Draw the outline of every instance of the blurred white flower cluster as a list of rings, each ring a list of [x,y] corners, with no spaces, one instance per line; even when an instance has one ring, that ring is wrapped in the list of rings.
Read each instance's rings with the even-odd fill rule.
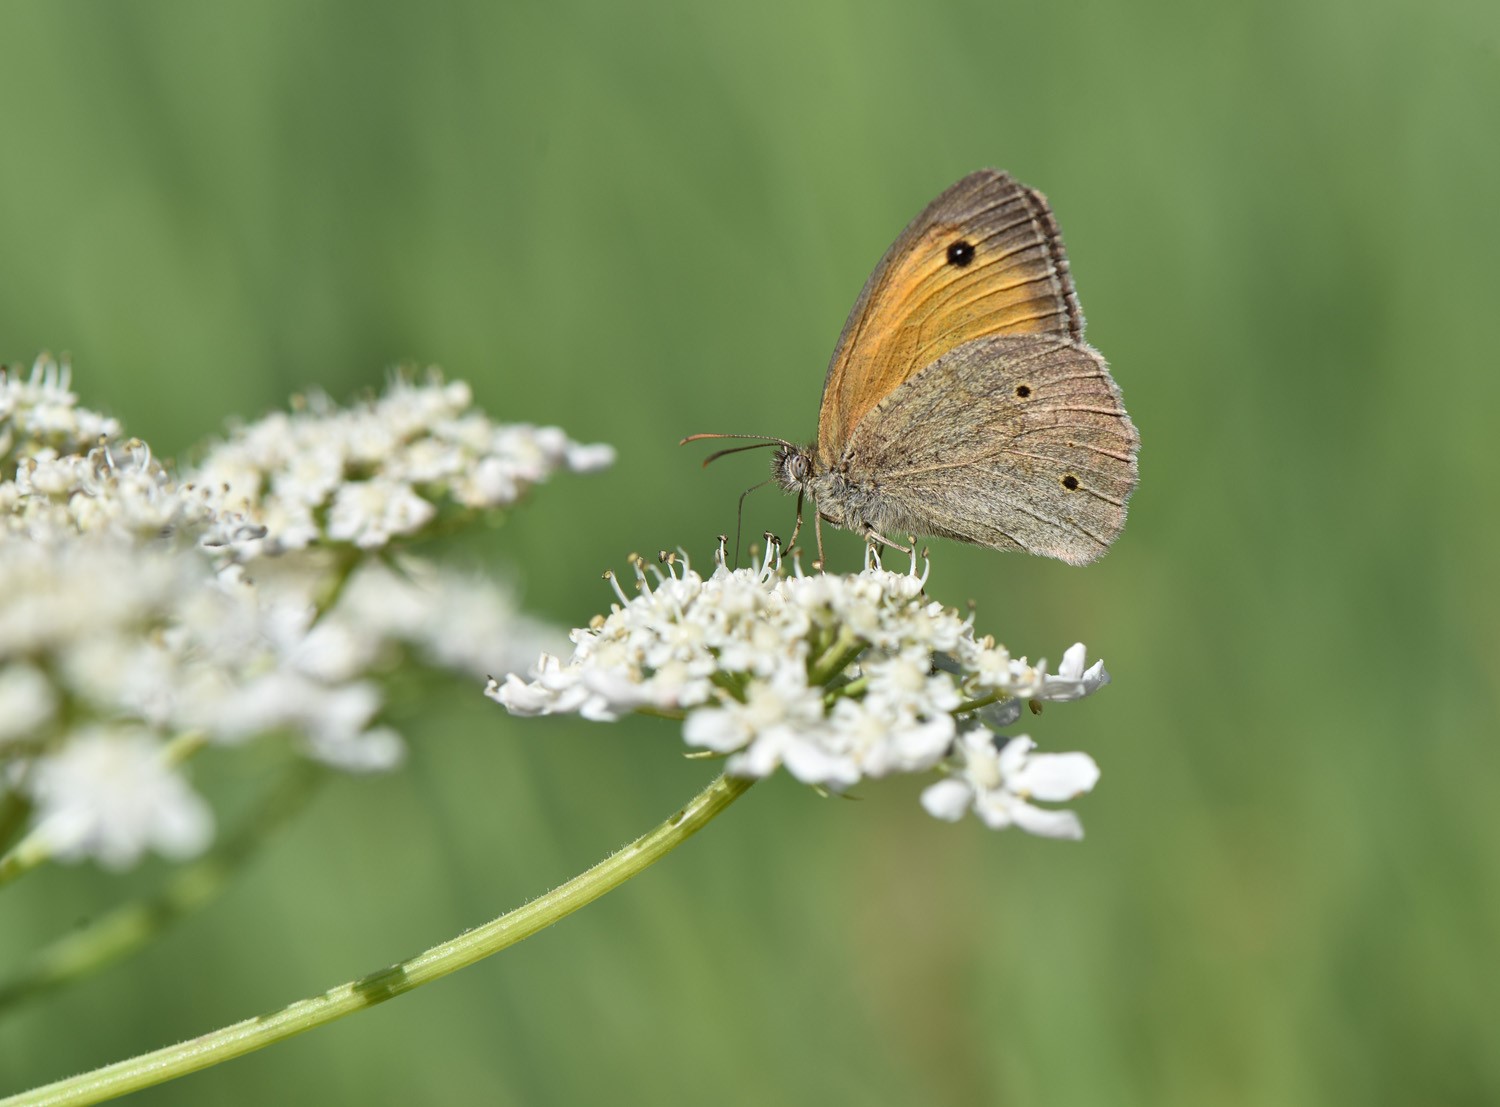
[[[69,453],[46,447],[17,459],[12,479],[0,481],[0,527],[11,537],[46,543],[63,543],[83,535],[110,535],[126,543],[193,545],[225,550],[254,544],[266,534],[265,528],[215,503],[215,497],[205,489],[180,483],[153,457],[148,445],[137,439],[122,441],[105,438],[84,451]]]
[[[230,745],[268,734],[282,734],[303,754],[344,770],[380,770],[400,762],[400,737],[381,723],[381,672],[408,657],[470,676],[520,663],[560,635],[521,614],[497,585],[380,549],[395,538],[429,534],[447,501],[468,509],[504,506],[557,469],[589,470],[609,463],[608,447],[579,445],[554,428],[498,425],[469,408],[469,392],[462,384],[396,379],[381,398],[344,410],[321,398],[297,415],[276,414],[240,429],[185,478],[178,478],[139,440],[121,440],[117,423],[78,406],[65,370],[44,359],[30,373],[0,372],[0,553],[0,833],[25,825],[30,853],[127,867],[149,850],[179,858],[201,852],[213,834],[211,810],[189,783],[182,758],[206,744]]]
[[[348,543],[369,550],[432,526],[442,509],[492,509],[512,506],[528,489],[559,470],[586,472],[608,467],[615,457],[611,446],[574,443],[560,428],[495,423],[473,407],[469,386],[432,377],[420,383],[397,378],[380,398],[342,409],[320,394],[309,397],[295,413],[277,413],[236,430],[227,441],[213,448],[184,478],[211,491],[218,508],[264,526],[266,534],[241,554],[302,549],[316,542]]]
[[[69,369],[44,356],[36,361],[30,374],[7,370],[0,372],[0,457],[8,469],[18,457],[36,454],[44,450],[71,453],[87,450],[101,439],[115,438],[120,432],[118,421],[78,407],[77,398],[70,390]]]
[[[804,575],[796,561],[787,570],[774,543],[764,562],[737,571],[726,568],[722,541],[712,574],[702,577],[683,556],[664,556],[665,570],[634,560],[638,592],[631,598],[608,573],[620,602],[573,635],[574,652],[568,661],[544,653],[527,680],[514,674],[490,684],[486,692],[517,716],[570,713],[605,722],[633,710],[682,718],[686,744],[727,757],[726,772],[761,778],[780,766],[805,783],[840,792],[865,778],[937,769],[946,777],[923,792],[924,807],[936,817],[955,821],[970,809],[992,828],[1014,826],[1049,837],[1080,838],[1082,829],[1073,812],[1037,806],[1034,801],[1066,801],[1093,788],[1099,769],[1085,753],[1039,754],[1028,736],[1002,737],[993,730],[1018,720],[1023,702],[1067,701],[1091,694],[1110,680],[1100,661],[1086,668],[1083,644],[1068,648],[1055,674],[973,634],[972,620],[925,597],[928,571],[888,572],[872,554],[861,573]]]

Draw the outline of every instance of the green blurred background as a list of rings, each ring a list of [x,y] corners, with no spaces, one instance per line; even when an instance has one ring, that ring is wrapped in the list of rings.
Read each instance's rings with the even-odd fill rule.
[[[1500,224],[1500,11],[1491,0],[1058,3],[471,4],[54,2],[0,6],[0,360],[69,351],[78,392],[169,455],[312,384],[348,397],[405,360],[442,364],[500,418],[553,422],[621,449],[611,473],[556,481],[500,529],[451,550],[518,583],[531,609],[573,626],[607,604],[601,569],[679,542],[705,557],[767,459],[754,453],[702,471],[678,437],[709,429],[811,437],[824,365],[850,303],[888,241],[932,195],[972,168],[997,164],[1049,194],[1065,232],[1093,343],[1108,355],[1143,438],[1141,484],[1118,548],[1089,569],[936,543],[933,594],[978,603],[979,628],[1036,657],[1083,638],[1117,678],[1105,694],[1030,722],[1044,748],[1090,750],[1105,770],[1079,846],[935,823],[918,807],[916,779],[860,788],[863,803],[826,802],[782,779],[761,785],[684,850],[605,901],[485,965],[317,1033],[143,1095],[149,1103],[258,1102],[1280,1104],[1500,1102],[1497,539],[1500,367],[1493,352]],[[11,1091],[182,1038],[373,970],[548,889],[668,814],[712,773],[684,759],[672,724],[514,720],[454,680],[397,706],[415,752],[403,773],[340,781],[265,850],[232,890],[139,956],[9,1016],[0,1032],[0,1091]],[[0,904],[0,966],[165,873],[154,865],[124,879],[58,868],[8,888]],[[768,490],[750,500],[749,528],[788,530],[792,502]],[[258,754],[204,764],[205,785],[229,790]]]

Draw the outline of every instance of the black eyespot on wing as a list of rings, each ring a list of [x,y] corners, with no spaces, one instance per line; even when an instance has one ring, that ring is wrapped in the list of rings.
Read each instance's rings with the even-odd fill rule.
[[[1070,492],[1078,489],[1079,485],[1078,478],[1072,474],[1068,474],[1062,478],[1061,482],[1064,488]]]
[[[975,254],[975,247],[964,239],[948,245],[946,257],[948,263],[960,268],[965,267],[973,261]]]
[[[1026,399],[1030,397],[1031,393],[1031,387],[1024,383],[1016,387],[1015,394],[1019,399]]]

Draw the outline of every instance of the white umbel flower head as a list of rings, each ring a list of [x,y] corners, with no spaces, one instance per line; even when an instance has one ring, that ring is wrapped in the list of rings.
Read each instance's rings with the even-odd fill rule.
[[[557,471],[593,472],[613,462],[612,447],[574,442],[560,428],[496,423],[474,408],[469,386],[430,371],[420,382],[398,374],[380,397],[343,408],[319,393],[306,398],[293,413],[275,413],[238,429],[211,450],[185,478],[209,493],[220,513],[233,513],[265,528],[264,541],[245,544],[236,551],[244,557],[298,550],[320,542],[347,543],[361,550],[381,549],[397,539],[415,537],[454,512],[506,508]]]
[[[682,719],[685,743],[699,751],[727,756],[726,772],[760,778],[781,767],[804,783],[839,792],[866,778],[943,768],[951,774],[928,809],[944,818],[971,807],[992,827],[1014,826],[1055,837],[1075,837],[1073,816],[1029,806],[1027,798],[1059,799],[1050,773],[1060,764],[1076,770],[1080,755],[1040,755],[1012,764],[1031,750],[1030,739],[1013,739],[1007,761],[986,777],[982,751],[969,736],[1016,721],[1021,701],[1073,700],[1090,694],[1109,681],[1101,662],[1087,668],[1083,644],[1069,648],[1056,675],[973,635],[972,619],[929,599],[924,591],[930,568],[913,557],[908,572],[886,571],[872,551],[862,573],[805,575],[797,562],[785,567],[774,539],[765,560],[741,571],[726,568],[722,539],[713,572],[705,577],[692,569],[685,555],[662,555],[663,569],[633,559],[637,591],[632,597],[607,573],[619,603],[573,634],[574,651],[568,660],[544,654],[527,679],[513,673],[488,685],[487,693],[516,715],[577,714],[599,721],[638,711]]]
[[[138,438],[124,441],[102,442],[82,454],[61,454],[48,448],[21,459],[11,481],[0,482],[0,533],[41,542],[59,543],[79,535],[106,535],[151,546],[163,543],[198,544],[213,552],[265,537],[265,528],[217,505],[204,490],[180,484],[153,456],[149,447]]]
[[[610,448],[580,445],[558,429],[498,424],[472,408],[468,387],[431,377],[419,385],[398,378],[381,398],[343,410],[321,398],[243,428],[185,481],[138,439],[121,440],[119,424],[77,406],[65,369],[43,359],[30,374],[0,370],[0,797],[34,817],[24,851],[18,845],[0,859],[50,856],[127,867],[149,850],[179,858],[206,846],[213,822],[188,783],[182,752],[280,738],[299,754],[348,772],[389,769],[403,760],[403,740],[382,723],[385,692],[379,677],[411,659],[474,676],[533,657],[538,645],[564,639],[518,614],[507,592],[494,584],[388,554],[388,543],[428,528],[441,511],[504,506],[558,469],[588,470],[609,463]],[[475,496],[465,483],[481,461],[506,476],[508,489]]]

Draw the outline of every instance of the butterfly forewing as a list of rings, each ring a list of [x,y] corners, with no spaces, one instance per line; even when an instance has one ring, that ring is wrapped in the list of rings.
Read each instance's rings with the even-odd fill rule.
[[[1135,484],[1138,437],[1101,355],[1078,340],[1059,336],[995,336],[971,341],[945,354],[888,395],[856,428],[836,464],[854,485],[872,492],[874,527],[886,535],[923,534],[954,538],[1000,549],[1020,549],[1078,564],[1094,560],[1104,552],[1123,527],[1126,501]]]
[[[838,342],[825,379],[818,433],[818,456],[825,465],[833,464],[866,412],[928,364],[966,342],[997,334],[1054,334],[1080,339],[1083,325],[1061,240],[1045,198],[1000,171],[985,170],[969,175],[942,194],[907,227],[881,260],[854,306]]]

